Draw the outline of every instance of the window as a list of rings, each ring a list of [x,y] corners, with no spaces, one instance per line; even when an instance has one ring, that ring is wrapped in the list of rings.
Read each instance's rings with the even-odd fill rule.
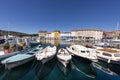
[[[85,53],[85,51],[81,51],[81,53]]]
[[[97,51],[96,51],[96,53],[101,53]]]
[[[115,57],[120,57],[120,54],[114,54]]]
[[[74,48],[71,49],[74,50]]]
[[[87,53],[89,53],[91,52],[87,50]]]
[[[107,53],[103,53],[104,56],[108,56],[111,57],[112,55]]]
[[[39,51],[40,50],[36,49],[34,50],[32,51],[35,52]]]

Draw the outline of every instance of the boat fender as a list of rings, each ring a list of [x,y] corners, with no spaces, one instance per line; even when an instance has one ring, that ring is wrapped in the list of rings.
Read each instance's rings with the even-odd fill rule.
[[[60,52],[61,53],[63,53],[64,55],[65,52],[61,47]]]
[[[61,51],[64,49],[60,48],[60,52]]]
[[[110,63],[110,60],[112,59],[108,59],[108,63]]]

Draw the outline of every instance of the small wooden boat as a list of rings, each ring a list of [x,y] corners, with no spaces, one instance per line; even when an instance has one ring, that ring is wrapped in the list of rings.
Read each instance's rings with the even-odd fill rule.
[[[3,46],[0,46],[0,61],[6,58],[10,57],[19,53],[23,51],[10,51],[10,49],[4,49]],[[11,47],[11,49],[12,49],[12,48]]]
[[[18,54],[5,59],[0,62],[3,64],[5,64],[5,68],[10,69],[14,68],[21,65],[26,63],[34,59],[35,57],[35,53],[36,55],[37,51],[39,51],[43,49],[43,47],[40,47],[40,44],[39,46],[28,50],[29,51],[25,51]]]
[[[66,67],[68,63],[69,63],[72,58],[72,57],[66,49],[62,48],[58,50],[57,57],[60,62]]]
[[[43,64],[47,62],[47,61],[52,59],[56,54],[56,46],[50,47],[52,46],[47,46],[46,48],[41,51],[38,51],[36,55],[34,56],[38,59],[36,60],[40,60]]]

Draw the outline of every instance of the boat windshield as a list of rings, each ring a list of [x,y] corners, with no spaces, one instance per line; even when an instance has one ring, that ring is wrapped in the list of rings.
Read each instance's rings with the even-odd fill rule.
[[[114,54],[115,57],[120,57],[120,54]]]
[[[35,53],[28,52],[27,54],[32,55]]]
[[[0,51],[3,51],[4,49],[4,48],[0,46]]]
[[[97,51],[96,51],[96,53],[101,53]]]
[[[31,52],[36,52],[40,50],[38,49],[36,49]]]
[[[112,55],[107,53],[103,53],[104,56],[107,56],[112,57]]]

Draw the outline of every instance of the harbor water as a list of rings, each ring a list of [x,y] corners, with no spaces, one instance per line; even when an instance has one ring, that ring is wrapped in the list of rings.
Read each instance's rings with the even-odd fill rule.
[[[73,56],[71,61],[67,66],[66,68],[58,61],[56,56],[51,60],[50,60],[44,64],[43,64],[35,59],[32,61],[20,66],[10,70],[6,70],[4,65],[0,65],[0,80],[120,80],[120,65],[107,64],[107,63],[99,61],[97,62],[91,62],[85,59],[75,56]],[[56,45],[58,50],[60,48],[65,48],[67,46],[71,44],[81,44],[80,42],[76,43],[64,42],[55,42],[53,43],[43,43],[43,46],[52,45]],[[86,45],[86,43],[82,43],[82,45]]]

